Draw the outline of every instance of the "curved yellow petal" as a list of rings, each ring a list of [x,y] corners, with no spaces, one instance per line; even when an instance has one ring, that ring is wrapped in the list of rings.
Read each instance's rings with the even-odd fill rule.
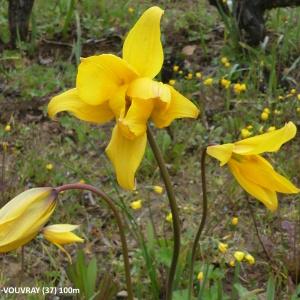
[[[199,109],[189,100],[177,91],[172,87],[168,85],[170,89],[171,93],[171,100],[169,104],[170,105],[166,105],[159,100],[157,100],[154,108],[151,117],[153,121],[158,128],[161,128],[169,126],[171,122],[175,119],[180,118],[197,118],[199,114]]]
[[[250,155],[248,156],[241,156],[240,159],[241,169],[241,173],[243,173],[244,177],[256,184],[270,190],[282,193],[298,193],[300,190],[287,179],[281,175],[276,172],[273,168],[271,164],[262,157],[258,155]]]
[[[153,99],[158,98],[162,101],[168,103],[170,102],[171,98],[171,92],[169,87],[161,82],[157,82],[149,78],[143,77],[132,81],[128,88],[127,93],[127,95],[133,98],[148,99]]]
[[[123,59],[125,60],[138,71],[139,75],[147,77],[153,78],[160,72],[164,59],[162,46],[160,38],[160,19],[163,14],[163,10],[156,6],[154,6],[146,10],[129,32],[124,42],[123,49]]]
[[[132,100],[128,110],[124,118],[119,118],[118,122],[119,124],[119,128],[124,136],[129,139],[134,139],[139,136],[143,135],[147,129],[147,122],[152,112],[153,108],[153,100],[151,99],[146,100],[135,98]]]
[[[129,85],[124,85],[118,89],[112,96],[109,100],[108,102],[110,107],[114,114],[117,119],[121,116],[121,113],[125,110],[126,102],[126,94],[128,86]]]
[[[87,58],[83,58],[78,68],[78,72],[76,82],[76,87],[80,98],[89,105],[99,105],[106,101],[115,93],[116,89],[120,87],[124,84],[128,83],[137,77],[135,72],[123,59],[111,54],[103,54],[98,56],[92,56]]]
[[[254,197],[255,198],[262,202],[269,210],[273,212],[277,209],[278,205],[278,201],[276,192],[268,189],[257,184],[251,181],[247,178],[242,170],[243,170],[243,165],[237,161],[233,159],[228,162],[228,165],[231,171],[235,178],[244,190]],[[246,169],[245,172],[247,171]]]
[[[110,142],[106,149],[106,152],[109,158],[113,163],[119,185],[125,189],[134,190],[135,188],[135,173],[140,164],[144,154],[146,146],[147,138],[145,133],[138,137],[132,140],[130,140],[124,137],[118,125],[116,125],[113,130],[112,137]]]
[[[215,158],[220,161],[220,166],[222,166],[226,164],[231,158],[233,149],[234,148],[234,144],[228,143],[228,144],[209,146],[207,148],[207,154]]]
[[[84,240],[72,232],[73,231],[79,227],[78,225],[64,224],[56,224],[54,225],[50,225],[44,228],[42,232],[44,237],[49,241],[55,244],[63,245],[77,242],[81,243],[85,241]]]
[[[245,155],[250,155],[259,154],[265,152],[274,152],[279,150],[282,145],[291,139],[296,135],[297,129],[293,122],[288,122],[285,126],[280,129],[270,132],[265,133],[257,136],[245,139],[235,143],[235,146],[233,152],[238,154]]]
[[[108,102],[95,106],[87,104],[79,98],[76,87],[74,88],[52,98],[48,105],[48,113],[51,118],[54,118],[58,113],[63,111],[67,111],[71,113],[76,117],[81,120],[100,124],[105,123],[113,119],[114,115],[108,104]]]

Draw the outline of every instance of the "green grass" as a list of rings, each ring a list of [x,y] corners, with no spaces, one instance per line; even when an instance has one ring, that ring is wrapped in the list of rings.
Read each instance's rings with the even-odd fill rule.
[[[150,190],[153,185],[163,185],[151,149],[147,148],[142,164],[137,174],[138,189],[134,192],[126,192],[117,186],[111,164],[103,152],[110,138],[112,125],[96,126],[87,124],[65,114],[56,123],[46,116],[46,105],[52,96],[74,86],[79,57],[108,52],[120,54],[124,37],[144,9],[154,4],[165,8],[162,26],[165,60],[162,77],[166,82],[175,78],[175,88],[199,106],[202,112],[198,121],[178,120],[171,125],[172,138],[167,130],[155,130],[155,135],[164,155],[175,189],[181,217],[183,246],[176,281],[175,299],[183,299],[186,292],[191,244],[201,217],[200,151],[206,144],[232,142],[241,138],[241,129],[251,125],[253,135],[266,131],[271,126],[282,127],[287,120],[298,124],[300,102],[296,96],[300,93],[299,52],[299,9],[280,9],[268,13],[269,42],[264,49],[236,43],[231,27],[226,26],[216,11],[204,1],[188,1],[190,6],[179,1],[87,1],[36,1],[31,22],[32,38],[28,43],[19,43],[17,50],[5,50],[0,58],[0,74],[1,140],[10,143],[5,156],[5,188],[2,198],[7,201],[23,190],[35,186],[57,186],[64,183],[84,181],[105,190],[115,201],[126,218],[135,295],[139,299],[159,299],[163,290],[166,271],[171,259],[172,227],[165,219],[169,211],[166,194],[159,195]],[[198,299],[231,299],[232,292],[242,299],[259,299],[258,295],[267,299],[296,299],[296,269],[299,239],[293,244],[293,238],[299,234],[292,225],[299,224],[298,196],[290,195],[280,198],[280,210],[274,214],[269,213],[256,201],[251,201],[257,219],[260,233],[274,261],[272,265],[267,260],[258,241],[246,202],[245,194],[230,175],[226,167],[221,168],[210,157],[207,161],[209,212],[207,225],[200,244],[195,269],[195,289]],[[100,200],[82,192],[67,192],[59,199],[59,206],[50,222],[80,224],[80,234],[86,241],[83,245],[66,247],[77,264],[79,249],[85,253],[87,263],[97,259],[97,283],[92,287],[85,287],[87,294],[101,290],[104,294],[106,282],[113,282],[112,290],[119,292],[125,289],[124,273],[118,233],[111,214]],[[26,280],[39,286],[76,286],[82,284],[76,279],[66,277],[67,259],[60,251],[39,237],[25,248]],[[268,156],[277,171],[299,184],[299,138],[295,138],[279,152]],[[19,251],[0,257],[0,286],[17,285],[20,256]],[[256,265],[242,264],[239,278],[234,278],[235,269],[228,265],[236,249],[251,253],[256,259]],[[7,1],[0,0],[0,38],[5,41],[9,39],[6,13]],[[238,95],[231,88],[226,90],[218,82],[224,77],[234,83],[245,83],[248,90]],[[229,243],[229,251],[224,255],[217,250],[218,241]],[[130,209],[130,202],[142,198],[143,208],[137,211]],[[185,55],[181,49],[191,45],[196,47],[192,55]],[[260,117],[265,107],[270,109],[269,119],[263,121]],[[213,86],[204,86],[204,80],[211,76],[214,80]],[[239,216],[239,224],[235,227],[230,224],[233,216]],[[221,62],[222,57],[228,57],[231,66],[225,67]],[[204,272],[204,280],[198,283],[196,276],[200,271]],[[79,278],[85,271],[86,266],[81,262]],[[5,133],[4,128],[8,122],[13,130]],[[173,65],[179,65],[182,73],[173,71]],[[54,164],[52,172],[46,169],[48,163]],[[202,78],[196,78],[195,72],[202,72]],[[185,78],[191,71],[193,79]],[[296,88],[296,94],[291,94],[291,88]]]

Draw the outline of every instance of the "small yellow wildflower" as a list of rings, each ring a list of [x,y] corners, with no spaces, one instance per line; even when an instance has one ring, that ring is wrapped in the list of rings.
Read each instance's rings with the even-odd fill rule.
[[[228,68],[232,65],[228,62],[227,62],[223,65],[227,68]]]
[[[284,98],[284,97],[280,95],[279,97],[278,95],[278,100],[283,100]]]
[[[276,109],[274,111],[275,116],[276,115],[281,115],[281,111]]]
[[[234,258],[239,262],[240,262],[244,259],[245,255],[245,253],[241,251],[235,251],[234,254]]]
[[[49,171],[53,170],[53,164],[50,163],[46,165],[46,169]]]
[[[180,69],[178,73],[181,75],[183,74],[183,71],[181,70]]]
[[[291,89],[290,93],[292,94],[296,94],[297,92],[297,90],[293,88],[294,89]]]
[[[195,74],[196,78],[200,79],[202,76],[201,72],[196,72]]]
[[[169,79],[169,84],[173,86],[175,85],[176,81],[177,80],[172,79],[170,81]]]
[[[231,221],[231,224],[235,226],[237,225],[239,220],[238,217],[233,217]]]
[[[255,263],[255,259],[252,255],[248,254],[245,256],[245,258],[250,265],[256,264]]]
[[[160,185],[156,185],[154,186],[153,187],[153,191],[158,194],[162,194],[163,192],[163,187],[159,186]]]
[[[231,85],[231,81],[224,78],[222,78],[220,82],[223,88],[224,87],[226,89],[228,89],[230,86]]]
[[[269,118],[269,114],[265,112],[262,112],[260,118],[261,116],[261,120],[265,121]]]
[[[222,57],[221,59],[221,63],[224,65],[229,62],[228,58],[226,57]]]
[[[300,100],[300,94],[298,94],[297,97],[298,100]]]
[[[268,108],[264,108],[263,112],[267,112],[265,113],[270,114],[270,109]]]
[[[198,281],[201,281],[199,282],[203,281],[204,276],[203,272],[199,272],[197,276]]]
[[[142,208],[142,200],[135,200],[137,201],[133,201],[130,203],[130,207],[134,210],[138,210]]]
[[[252,135],[252,134],[247,128],[243,128],[241,131],[241,136],[244,138],[246,138]]]
[[[229,263],[230,266],[233,267],[235,266],[235,261],[233,260],[232,259]]]
[[[172,222],[173,218],[173,217],[171,212],[167,214],[166,219],[167,222]]]
[[[218,248],[221,253],[226,253],[228,249],[228,244],[220,242],[218,245]]]
[[[210,78],[205,79],[203,83],[205,84],[203,85],[210,86],[213,84],[213,78],[209,77]]]
[[[275,126],[270,126],[267,130],[267,132],[271,132],[277,129],[276,128]]]
[[[84,179],[80,179],[79,182],[81,184],[85,184],[86,183]]]
[[[11,125],[7,124],[4,129],[6,132],[10,132],[11,130]]]
[[[300,112],[300,107],[299,107],[296,109],[299,114]]]
[[[242,83],[244,84],[237,83],[235,84],[234,84],[233,88],[235,93],[238,94],[239,94],[246,91],[247,87],[246,88],[246,84]]]
[[[174,65],[173,67],[173,71],[176,72],[180,71],[179,70],[179,66],[178,65]]]
[[[134,14],[135,9],[133,7],[129,7],[128,10],[128,12],[132,14],[133,12]]]
[[[192,73],[188,73],[186,77],[186,79],[191,80],[193,78],[193,74]]]

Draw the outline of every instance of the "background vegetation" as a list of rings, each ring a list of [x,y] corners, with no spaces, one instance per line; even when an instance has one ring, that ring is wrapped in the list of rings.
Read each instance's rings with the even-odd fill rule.
[[[219,15],[216,9],[203,0],[170,1],[102,0],[71,1],[62,0],[50,1],[36,0],[30,22],[30,42],[18,42],[17,50],[4,49],[0,55],[0,135],[3,145],[1,152],[1,199],[2,205],[19,192],[34,186],[57,186],[63,183],[84,181],[103,189],[114,198],[126,217],[135,294],[138,299],[159,299],[163,290],[166,268],[170,263],[172,227],[167,217],[169,210],[166,195],[155,193],[152,186],[162,184],[152,153],[149,148],[137,175],[138,189],[132,194],[117,187],[111,165],[104,153],[110,134],[111,125],[93,126],[79,121],[66,114],[55,123],[47,117],[46,109],[49,98],[74,85],[79,58],[102,53],[121,53],[122,42],[126,33],[145,9],[152,5],[158,5],[165,10],[162,25],[162,37],[166,59],[161,75],[162,82],[169,82],[201,108],[201,116],[197,121],[181,120],[174,122],[168,130],[157,131],[156,136],[161,147],[175,186],[181,217],[183,244],[176,281],[175,299],[183,299],[187,283],[187,264],[193,238],[201,217],[200,155],[202,147],[210,143],[229,142],[280,127],[290,120],[299,125],[300,103],[299,69],[300,59],[300,8],[271,10],[267,16],[268,40],[260,47],[252,48],[238,41],[236,28],[231,18]],[[300,222],[298,196],[286,196],[280,200],[280,209],[273,215],[256,201],[249,199],[225,169],[209,158],[208,166],[209,215],[195,267],[195,284],[198,297],[204,299],[300,299],[298,283],[300,276],[299,228]],[[82,224],[79,232],[87,241],[82,245],[67,246],[72,255],[77,271],[68,266],[67,258],[53,246],[39,238],[24,248],[24,269],[21,273],[20,252],[0,256],[0,286],[72,286],[81,288],[81,298],[90,299],[116,299],[116,293],[122,300],[125,285],[118,233],[111,214],[103,204],[89,193],[65,193],[51,222]],[[279,171],[300,186],[299,136],[283,147],[282,151],[268,157]],[[9,40],[7,17],[7,1],[0,0],[0,37],[4,42]],[[255,257],[256,263],[252,265],[246,263],[233,267],[230,263],[236,250],[247,252]],[[142,208],[134,211],[129,204],[136,200],[142,200]],[[228,251],[224,254],[217,248],[220,242],[229,244]],[[238,225],[232,225],[232,217],[238,217]],[[256,227],[248,207],[254,211]],[[28,299],[43,299],[42,296],[28,296]],[[268,254],[263,249],[256,230]]]

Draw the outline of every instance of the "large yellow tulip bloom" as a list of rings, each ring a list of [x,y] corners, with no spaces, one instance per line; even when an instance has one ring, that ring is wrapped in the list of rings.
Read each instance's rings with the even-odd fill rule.
[[[22,246],[30,241],[37,235],[39,231],[48,220],[55,209],[57,193],[51,188],[46,187],[44,188],[36,188],[25,191],[6,204],[0,211],[0,253],[12,251]]]
[[[295,136],[297,130],[295,125],[290,122],[280,129],[236,142],[222,145],[210,146],[207,149],[207,153],[211,156],[219,160],[221,167],[227,163],[232,173],[240,185],[251,195],[263,203],[270,211],[274,211],[278,208],[277,192],[284,193],[298,193],[299,189],[288,180],[276,172],[268,161],[258,154],[266,152],[275,152],[279,150],[281,146]]]
[[[135,188],[135,173],[143,157],[147,141],[146,132],[149,117],[159,129],[168,126],[175,118],[197,118],[199,111],[196,106],[186,98],[175,90],[172,86],[152,80],[160,72],[163,62],[163,51],[160,36],[160,19],[164,11],[155,6],[146,10],[128,34],[123,45],[123,59],[111,54],[103,54],[82,59],[78,69],[76,88],[67,91],[53,98],[49,103],[48,110],[50,117],[54,117],[58,113],[64,111],[70,112],[78,118],[85,121],[102,124],[115,118],[116,124],[113,130],[111,141],[106,149],[106,153],[114,165],[118,182],[123,188],[131,190]]]

